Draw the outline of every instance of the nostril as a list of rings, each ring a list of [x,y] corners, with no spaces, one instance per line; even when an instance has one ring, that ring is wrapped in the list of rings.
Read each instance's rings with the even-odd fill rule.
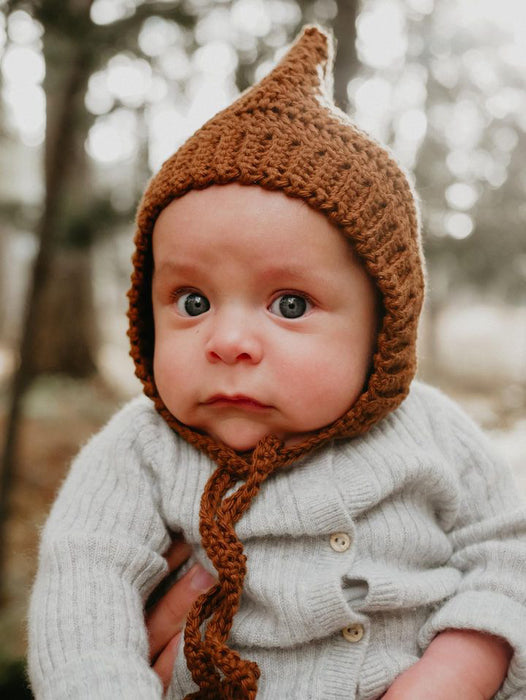
[[[250,360],[251,358],[251,356],[247,353],[243,353],[239,354],[237,359],[240,360]]]

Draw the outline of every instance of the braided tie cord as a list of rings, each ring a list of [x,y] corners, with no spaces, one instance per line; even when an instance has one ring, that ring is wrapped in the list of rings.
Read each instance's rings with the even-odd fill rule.
[[[269,437],[257,445],[249,464],[241,458],[233,463],[231,452],[224,453],[220,450],[212,456],[219,465],[207,482],[201,499],[200,516],[200,532],[204,549],[217,570],[218,583],[195,601],[187,618],[184,649],[188,667],[199,690],[186,696],[186,700],[252,700],[256,697],[257,687],[260,671],[256,663],[242,658],[226,645],[234,616],[238,609],[246,571],[246,557],[243,552],[243,547],[234,530],[234,526],[257,494],[263,481],[280,465],[279,452],[282,444],[277,438]],[[224,499],[227,491],[243,477],[245,482],[232,494]],[[208,619],[207,626],[202,639],[200,628]]]

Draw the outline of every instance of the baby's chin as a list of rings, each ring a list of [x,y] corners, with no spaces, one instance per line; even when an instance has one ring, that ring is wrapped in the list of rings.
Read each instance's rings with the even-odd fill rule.
[[[269,431],[250,431],[237,430],[235,431],[221,431],[217,433],[209,433],[212,437],[226,445],[238,453],[246,453],[252,451],[263,439],[273,436],[282,441],[286,447],[299,444],[309,435],[305,433],[291,434],[287,434]]]
[[[279,439],[287,447],[299,444],[316,431],[304,432],[296,432],[284,430],[277,430],[265,423],[247,419],[242,415],[240,416],[232,416],[227,419],[215,422],[206,421],[193,423],[183,421],[179,418],[183,424],[206,435],[223,444],[238,453],[249,453],[263,440],[271,436]]]
[[[255,434],[249,431],[248,432],[240,431],[219,431],[218,433],[210,432],[210,436],[226,445],[237,453],[244,453],[252,451],[260,441],[271,434],[258,432],[260,433]]]

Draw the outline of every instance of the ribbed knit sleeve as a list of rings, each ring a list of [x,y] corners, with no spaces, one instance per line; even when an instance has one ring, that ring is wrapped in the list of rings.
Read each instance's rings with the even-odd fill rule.
[[[128,405],[110,421],[108,425],[85,446],[76,459],[55,503],[42,536],[38,574],[32,594],[29,619],[29,671],[36,700],[114,700],[153,699],[162,697],[161,683],[148,665],[148,645],[143,614],[143,605],[148,595],[166,572],[166,563],[161,554],[169,545],[169,536],[159,513],[156,491],[148,466],[154,461],[158,443],[156,423],[145,400],[139,399]]]
[[[523,697],[526,690],[526,508],[509,469],[496,454],[488,438],[453,404],[442,397],[438,404],[432,401],[427,410],[435,405],[437,409],[433,416],[433,425],[437,440],[459,474],[460,488],[456,519],[448,533],[453,552],[448,565],[456,568],[462,574],[456,593],[441,605],[422,628],[419,641],[425,647],[437,633],[449,628],[478,630],[499,636],[507,640],[514,650],[507,678],[496,698],[500,700]],[[428,389],[429,395],[433,396],[434,392]]]

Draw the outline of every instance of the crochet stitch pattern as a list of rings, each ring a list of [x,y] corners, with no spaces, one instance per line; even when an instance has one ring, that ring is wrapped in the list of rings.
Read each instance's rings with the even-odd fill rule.
[[[187,619],[185,634],[185,656],[198,690],[188,698],[256,698],[259,668],[227,646],[228,635],[240,601],[247,561],[233,527],[254,499],[263,481],[275,470],[290,464],[330,440],[360,436],[399,405],[404,400],[416,370],[416,332],[425,290],[418,217],[414,196],[404,173],[389,152],[355,126],[332,102],[332,40],[324,31],[309,25],[273,71],[192,135],[151,179],[138,210],[128,315],[131,352],[137,377],[167,423],[188,442],[209,456],[217,465],[203,492],[200,511],[200,533],[205,551],[217,570],[218,583],[195,603]],[[304,201],[335,224],[352,245],[378,289],[381,300],[381,321],[369,379],[363,393],[343,417],[293,446],[286,447],[272,435],[260,442],[252,453],[240,455],[228,447],[178,421],[165,406],[157,390],[153,373],[154,326],[151,302],[152,258],[151,241],[154,224],[163,208],[189,191],[232,182],[274,190]],[[225,499],[226,492],[241,481],[239,488]]]

